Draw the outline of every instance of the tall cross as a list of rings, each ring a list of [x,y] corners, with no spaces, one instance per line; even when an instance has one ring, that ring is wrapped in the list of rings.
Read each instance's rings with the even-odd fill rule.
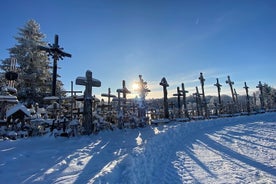
[[[181,88],[177,87],[177,93],[175,94],[173,94],[173,96],[177,96],[178,108],[178,116],[180,119],[181,111],[181,107],[180,98],[182,95],[180,91],[180,89]]]
[[[59,59],[63,60],[63,57],[72,57],[71,54],[67,53],[63,51],[63,48],[60,48],[58,41],[58,35],[55,35],[55,37],[54,44],[48,44],[49,46],[50,47],[38,46],[38,49],[48,52],[49,55],[52,56],[53,60],[53,71],[52,88],[52,96],[56,96],[56,87],[57,69],[57,62]]]
[[[235,98],[234,94],[233,87],[234,82],[232,80],[231,82],[230,76],[226,77],[228,78],[226,82],[228,84],[229,84],[231,92],[233,103],[235,103]]]
[[[223,86],[219,83],[219,79],[217,78],[216,80],[218,81],[213,85],[217,87],[218,93],[218,97],[219,107],[220,109],[222,104],[221,99],[221,93],[220,95],[221,91],[221,86]]]
[[[92,72],[89,70],[86,71],[86,76],[84,77],[77,77],[76,82],[77,85],[81,85],[85,86],[84,97],[83,119],[83,124],[86,132],[85,133],[89,135],[90,134],[94,131],[94,128],[92,112],[92,99],[93,101],[92,94],[92,87],[100,87],[102,82],[97,79],[92,78]]]
[[[248,88],[249,88],[246,83],[247,82],[244,82],[245,86],[244,86],[246,93],[247,109],[248,113],[250,113],[250,103],[249,99]]]
[[[261,109],[264,109],[264,105],[265,107],[264,102],[263,88],[264,87],[261,82],[260,80],[259,83],[256,87],[257,88],[259,88],[260,92],[260,99],[261,105]]]
[[[124,103],[123,111],[123,115],[125,115],[125,111],[126,101],[126,95],[130,93],[131,93],[126,87],[125,80],[123,80],[122,83],[122,89],[117,89],[119,101],[119,109],[120,107],[120,93],[124,94],[123,95],[123,105]]]
[[[183,98],[183,102],[185,115],[186,118],[189,118],[188,109],[187,108],[186,93],[187,93],[189,92],[185,90],[184,83],[182,83],[181,86],[182,86],[182,90],[181,90]]]
[[[200,73],[200,75],[199,79],[201,84],[202,92],[203,103],[205,112],[205,117],[208,117],[209,115],[208,111],[206,97],[205,99],[204,84],[205,80],[202,73]]]
[[[162,86],[163,86],[164,102],[163,100],[164,110],[164,116],[165,118],[169,118],[168,102],[167,93],[167,87],[169,87],[169,84],[167,82],[165,77],[164,77],[160,80],[162,81],[158,84]]]

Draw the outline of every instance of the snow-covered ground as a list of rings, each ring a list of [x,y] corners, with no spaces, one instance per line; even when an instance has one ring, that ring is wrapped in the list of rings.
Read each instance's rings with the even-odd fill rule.
[[[204,120],[189,122],[173,122],[168,124],[156,126],[149,126],[145,128],[105,131],[95,135],[70,138],[44,136],[24,139],[0,141],[0,183],[16,184],[21,183],[76,183],[80,184],[89,183],[186,183],[276,183],[276,112],[255,115],[211,120]]]

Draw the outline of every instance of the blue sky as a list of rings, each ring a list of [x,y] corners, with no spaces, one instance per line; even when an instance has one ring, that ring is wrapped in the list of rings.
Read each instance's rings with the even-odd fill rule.
[[[1,3],[0,60],[9,57],[7,49],[17,44],[14,38],[18,33],[18,29],[24,26],[28,20],[35,19],[40,25],[40,31],[46,35],[45,42],[53,43],[55,34],[59,35],[60,46],[67,52],[72,53],[72,58],[66,58],[58,63],[60,68],[58,72],[66,90],[70,90],[70,81],[74,81],[79,76],[84,76],[87,69],[92,71],[95,78],[101,80],[103,86],[92,90],[99,98],[101,93],[106,93],[108,88],[115,94],[116,89],[121,87],[122,80],[126,81],[127,86],[132,92],[132,84],[139,79],[138,75],[142,75],[147,82],[151,91],[147,97],[151,98],[162,97],[162,87],[158,85],[162,77],[166,77],[169,84],[169,96],[176,92],[176,88],[183,82],[189,91],[189,95],[195,92],[195,87],[200,85],[198,78],[201,71],[205,78],[205,94],[216,94],[216,87],[212,85],[219,79],[222,85],[222,94],[230,94],[230,89],[226,83],[227,75],[235,82],[234,86],[239,94],[244,94],[243,83],[247,82],[251,94],[257,90],[256,86],[260,80],[275,88],[276,84],[276,0],[202,0],[180,1],[166,0],[79,0],[49,0],[45,1],[39,0],[10,0]],[[82,86],[73,85],[75,90],[83,90]]]

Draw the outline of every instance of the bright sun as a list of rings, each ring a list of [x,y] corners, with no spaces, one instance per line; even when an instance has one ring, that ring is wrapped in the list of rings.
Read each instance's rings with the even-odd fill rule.
[[[139,85],[137,83],[133,83],[132,88],[134,90],[138,90],[139,89]]]

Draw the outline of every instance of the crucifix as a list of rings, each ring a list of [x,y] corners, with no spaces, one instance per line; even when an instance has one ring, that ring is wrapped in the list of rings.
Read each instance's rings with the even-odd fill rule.
[[[221,96],[220,92],[221,94],[221,86],[223,86],[219,83],[219,79],[217,78],[216,80],[218,81],[213,85],[217,87],[218,93],[218,104],[219,108],[218,106],[219,112],[220,113],[222,105]]]
[[[199,79],[201,84],[202,92],[203,103],[205,112],[205,117],[207,118],[209,115],[208,111],[206,97],[205,99],[204,84],[205,80],[202,73],[200,73],[200,75]]]
[[[260,95],[259,99],[260,97],[261,109],[264,109],[264,105],[265,107],[264,102],[263,88],[262,82],[261,84],[261,82],[260,80],[258,86],[256,86],[257,89],[258,87],[260,91]]]
[[[167,95],[167,87],[169,87],[169,84],[167,82],[165,77],[164,77],[160,80],[162,81],[158,84],[162,86],[163,86],[163,90],[164,98],[163,102],[164,110],[164,118],[169,118],[168,102]]]
[[[249,87],[247,86],[246,82],[244,82],[245,86],[244,87],[246,91],[246,97],[247,107],[247,111],[249,115],[250,112],[250,101],[249,97],[248,90]]]
[[[93,101],[92,94],[92,87],[100,87],[102,82],[97,79],[92,78],[92,72],[89,70],[86,71],[86,76],[84,77],[77,77],[76,82],[77,85],[81,85],[85,86],[84,97],[83,117],[83,125],[85,129],[85,134],[89,135],[89,134],[93,133],[95,128],[93,123],[92,108],[92,99]]]
[[[38,46],[38,49],[45,51],[51,56],[52,56],[53,60],[53,71],[52,88],[52,96],[56,96],[56,87],[57,69],[57,62],[59,59],[63,60],[63,57],[71,57],[71,54],[67,53],[63,51],[63,48],[60,48],[58,41],[58,35],[55,35],[55,40],[54,44],[48,44],[49,46],[50,47]]]
[[[183,98],[183,102],[185,115],[186,118],[189,118],[189,115],[187,107],[186,97],[186,93],[187,93],[189,92],[185,90],[184,83],[182,83],[182,90],[181,90]]]
[[[111,93],[111,89],[109,87],[108,89],[108,93],[106,94],[107,93],[102,93],[101,96],[103,97],[107,97],[108,99],[108,109],[110,112],[110,98],[112,98],[116,97],[116,95],[112,95]]]
[[[227,76],[228,79],[227,79],[226,83],[229,84],[231,90],[232,100],[234,104],[235,102],[235,98],[234,94],[233,87],[234,82],[230,80],[230,76]]]
[[[180,119],[181,111],[181,107],[180,98],[182,95],[180,91],[180,89],[181,88],[177,87],[177,93],[175,94],[173,94],[173,96],[177,96],[178,108],[178,116]]]

